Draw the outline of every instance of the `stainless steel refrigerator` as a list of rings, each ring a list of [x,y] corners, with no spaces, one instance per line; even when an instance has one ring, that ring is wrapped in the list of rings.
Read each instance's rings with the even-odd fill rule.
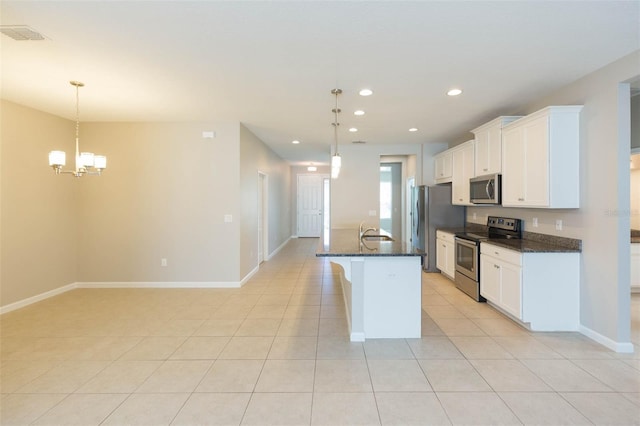
[[[425,252],[423,260],[423,270],[427,272],[437,272],[436,265],[436,228],[447,228],[464,227],[465,219],[465,206],[456,206],[451,203],[451,185],[429,186],[422,186],[414,187],[412,198],[412,210],[411,214],[412,226],[412,234],[411,241],[413,246]]]

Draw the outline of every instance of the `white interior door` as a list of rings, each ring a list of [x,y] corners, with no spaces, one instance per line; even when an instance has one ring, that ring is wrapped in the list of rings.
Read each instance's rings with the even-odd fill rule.
[[[297,233],[298,237],[320,237],[323,224],[322,190],[323,186],[322,177],[319,175],[298,175],[297,182]]]

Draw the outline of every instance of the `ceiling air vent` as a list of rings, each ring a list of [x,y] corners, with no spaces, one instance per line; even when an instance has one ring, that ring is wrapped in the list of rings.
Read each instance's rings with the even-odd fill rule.
[[[360,140],[356,140],[352,141],[352,144],[366,144],[366,141]]]
[[[25,41],[30,40],[32,41],[45,40],[45,37],[43,35],[27,26],[21,25],[4,25],[0,27],[0,33],[1,33],[15,40],[20,41]]]

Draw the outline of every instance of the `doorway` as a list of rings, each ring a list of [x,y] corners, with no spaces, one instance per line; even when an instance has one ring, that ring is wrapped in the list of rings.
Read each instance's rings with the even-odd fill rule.
[[[297,237],[320,237],[324,224],[323,189],[325,185],[323,181],[323,176],[315,174],[299,174],[297,177]]]
[[[398,162],[380,163],[380,224],[379,222],[380,229],[389,233],[399,239],[402,239],[403,231],[402,176],[402,163]]]

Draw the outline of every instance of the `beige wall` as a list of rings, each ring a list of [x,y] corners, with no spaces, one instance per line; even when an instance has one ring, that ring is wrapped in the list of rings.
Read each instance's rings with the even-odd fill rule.
[[[2,107],[1,185],[0,216],[2,233],[0,305],[5,306],[75,282],[106,283],[237,283],[257,266],[257,252],[251,253],[251,247],[257,246],[256,226],[257,170],[269,175],[269,250],[274,251],[290,237],[290,167],[240,123],[81,123],[81,149],[108,156],[108,167],[101,177],[73,178],[69,176],[56,176],[47,165],[47,152],[59,148],[73,156],[74,122],[4,101]],[[215,131],[215,139],[202,138],[202,131]],[[225,215],[231,215],[233,221],[225,223]],[[162,258],[167,259],[167,266],[161,266]]]
[[[79,242],[80,281],[98,282],[231,282],[240,280],[239,252],[240,248],[239,158],[239,124],[201,123],[85,123],[83,129],[86,149],[105,153],[108,158],[108,170],[98,179],[83,179],[81,183],[81,206],[79,213],[82,230]],[[203,139],[202,131],[216,131],[215,139]],[[223,217],[229,213],[234,221],[225,224]],[[167,258],[167,267],[161,267],[161,258]]]
[[[486,224],[486,216],[490,214],[525,219],[525,230],[577,238],[583,241],[581,276],[581,325],[617,343],[626,343],[630,342],[629,247],[629,185],[630,179],[629,170],[630,130],[629,114],[629,87],[618,83],[628,81],[639,74],[640,52],[636,52],[563,88],[520,111],[504,111],[502,115],[525,115],[549,105],[579,104],[584,106],[581,117],[580,158],[581,208],[573,210],[558,210],[476,207],[467,209],[467,217],[471,222],[473,213],[477,214],[477,222]],[[563,231],[555,230],[555,219],[563,219]],[[539,227],[533,229],[531,220],[538,217]]]
[[[79,182],[69,176],[56,176],[48,166],[48,152],[55,149],[70,152],[74,149],[74,134],[75,126],[73,122],[3,100],[0,105],[1,110],[0,205],[0,306],[5,306],[36,295],[50,291],[77,281],[77,243],[78,228],[76,212],[78,205],[77,197]]]
[[[290,165],[278,156],[250,131],[245,126],[240,125],[240,193],[241,201],[240,256],[241,276],[244,277],[258,266],[258,191],[259,185],[258,172],[265,174],[268,181],[267,200],[268,212],[268,252],[263,254],[265,259],[291,237],[291,201],[290,196],[291,178]]]
[[[340,154],[342,158],[342,168],[338,179],[331,180],[331,219],[333,228],[351,228],[356,229],[363,220],[376,227],[379,222],[379,165],[381,156],[410,155],[416,155],[416,170],[422,170],[422,147],[416,144],[408,145],[372,144],[370,145],[346,145],[340,148]],[[370,216],[368,211],[375,211],[376,216]],[[422,177],[418,176],[415,181],[420,182]]]

